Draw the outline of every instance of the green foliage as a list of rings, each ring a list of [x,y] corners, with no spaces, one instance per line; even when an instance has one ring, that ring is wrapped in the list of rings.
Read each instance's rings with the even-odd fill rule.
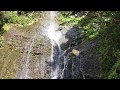
[[[84,17],[75,17],[74,15],[70,15],[73,13],[70,11],[66,11],[68,12],[63,11],[65,12],[62,11],[60,14],[58,19],[60,24],[67,24],[71,25],[69,24],[73,25],[78,24],[78,22]]]
[[[9,30],[11,26],[9,24],[5,24],[2,28],[6,31],[8,31]]]
[[[69,11],[68,13],[68,10],[65,14],[65,10],[63,13],[62,11],[59,17],[60,24],[63,24],[76,25],[80,28],[83,28],[84,30],[84,34],[86,37],[86,39],[90,39],[95,37],[99,34],[98,30],[100,29],[99,24],[100,23],[96,23],[100,21],[97,19],[99,19],[97,14],[95,13],[97,12],[88,12],[86,11],[82,12],[84,11],[78,12],[76,13],[73,11]],[[77,15],[77,13],[79,14],[80,14],[80,15]],[[83,13],[84,14],[82,14],[79,13]]]
[[[4,36],[0,36],[0,48],[4,46],[5,45],[4,40]]]
[[[115,63],[110,71],[110,73],[108,77],[108,79],[120,79],[120,73],[117,73],[116,71],[119,66],[120,68],[120,58],[119,56],[119,60]],[[120,55],[120,54],[119,53],[119,55]]]
[[[101,78],[110,78],[108,79],[115,78],[116,78],[120,75],[116,74],[115,69],[118,65],[119,63],[120,57],[118,57],[119,55],[118,51],[120,50],[120,30],[119,32],[120,28],[118,20],[119,21],[120,12],[108,12],[104,13],[106,12],[102,13],[102,15],[107,17],[109,18],[110,22],[106,21],[106,19],[105,20],[101,25],[100,27],[103,28],[100,33],[99,36],[101,39],[101,46],[99,48],[100,55],[101,57],[100,56],[101,60]]]
[[[20,13],[20,11],[3,11],[2,14],[3,12],[4,18],[8,19],[7,20],[7,23],[17,24],[25,26],[32,22],[33,21],[38,19],[35,18],[38,18],[37,13],[33,12],[27,13],[24,12],[24,14],[22,10],[20,15],[19,16],[18,12]]]

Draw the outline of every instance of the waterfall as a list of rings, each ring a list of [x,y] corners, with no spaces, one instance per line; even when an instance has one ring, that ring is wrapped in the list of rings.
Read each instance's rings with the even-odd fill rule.
[[[30,53],[32,49],[32,47],[34,43],[34,41],[36,37],[36,35],[34,35],[33,38],[30,39],[28,43],[27,43],[25,47],[25,51],[23,55],[22,59],[21,63],[22,62],[21,64],[23,65],[22,68],[22,70],[19,77],[21,79],[27,79],[28,77],[29,67],[28,69],[29,65],[30,57]]]
[[[55,31],[58,29],[58,25],[56,21],[57,15],[58,14],[54,11],[50,11],[50,19],[49,23],[50,25],[48,27],[48,31],[47,29],[48,33],[48,37],[50,38],[51,42],[51,43],[54,47],[55,43],[56,43],[60,51],[60,47],[59,40],[61,36],[61,33],[59,31]]]
[[[49,54],[49,58],[45,59],[40,57],[38,60],[36,60],[35,68],[39,71],[36,72],[41,73],[37,75],[41,77],[42,78],[46,78],[57,79],[61,79],[69,77],[69,76],[72,72],[72,76],[74,76],[75,63],[76,62],[72,60],[72,64],[69,65],[70,59],[67,55],[69,51],[69,48],[66,50],[61,49],[61,42],[67,41],[65,34],[62,33],[62,31],[59,31],[59,26],[57,22],[57,11],[47,11],[43,13],[43,17],[41,19],[40,27],[39,31],[38,31],[34,33],[33,34],[30,39],[25,46],[25,52],[23,53],[23,57],[21,61],[22,65],[22,69],[20,75],[18,77],[21,79],[33,78],[33,77],[29,75],[34,74],[30,67],[30,66],[34,63],[30,64],[33,59],[32,58],[31,53],[34,49],[33,47],[36,42],[36,39],[40,37],[41,35],[45,36],[48,41],[50,41],[51,51],[51,57]],[[82,72],[81,57],[80,60],[80,69],[83,75],[83,79],[85,78],[84,76],[84,72]],[[71,71],[68,70],[70,65],[72,66]],[[50,64],[47,64],[46,61],[49,61]],[[45,67],[49,66],[48,67],[48,68]],[[47,71],[48,69],[49,73]],[[47,72],[47,77],[46,75]],[[45,39],[44,37],[43,39]]]
[[[43,18],[41,20],[42,22],[40,26],[41,33],[49,38],[50,40],[51,46],[52,44],[51,51],[51,55],[50,59],[51,65],[51,79],[57,79],[59,75],[60,68],[59,63],[60,65],[60,59],[61,49],[59,39],[60,41],[61,35],[62,35],[60,31],[58,31],[58,26],[59,26],[57,22],[57,11],[47,11],[43,14]],[[21,79],[33,78],[29,75],[29,74],[31,70],[30,70],[29,66],[30,68],[31,55],[32,49],[35,43],[36,38],[40,37],[39,36],[39,32],[36,32],[32,34],[34,35],[30,37],[32,38],[27,42],[25,46],[25,50],[23,54],[23,56],[21,62],[21,70],[17,77]],[[45,60],[42,60],[40,61],[44,63],[41,63],[40,66],[40,72],[44,71],[45,67],[44,69],[45,66],[42,65],[46,63],[44,62],[43,61]],[[43,73],[40,75],[44,78],[45,78],[44,73]]]
[[[50,17],[48,29],[47,28],[48,37],[50,38],[52,46],[51,57],[51,62],[54,63],[52,67],[51,77],[52,79],[56,79],[58,77],[59,63],[60,59],[59,61],[59,57],[61,50],[59,42],[59,40],[61,36],[61,35],[60,31],[55,31],[58,29],[58,25],[56,21],[57,16],[57,12],[55,11],[50,11],[49,13]],[[59,54],[55,56],[56,58],[56,60],[54,59],[54,52],[57,53]],[[55,52],[54,48],[55,49],[54,47],[58,47],[57,52]]]

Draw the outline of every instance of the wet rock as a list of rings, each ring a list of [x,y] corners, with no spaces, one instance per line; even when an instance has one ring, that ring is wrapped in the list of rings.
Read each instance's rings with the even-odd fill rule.
[[[65,69],[64,76],[65,79],[84,79],[82,78],[89,79],[94,79],[99,78],[100,69],[99,64],[99,56],[97,52],[95,53],[93,53],[94,48],[98,45],[98,42],[99,40],[84,41],[84,35],[81,35],[82,33],[80,29],[76,26],[72,28],[67,31],[63,30],[61,30],[61,32],[64,31],[66,32],[63,32],[67,34],[64,34],[66,39],[65,44],[64,42],[61,46],[62,50],[64,50],[64,56],[65,56],[70,59],[68,60],[67,58],[67,68]],[[60,40],[64,40],[64,38],[62,37],[63,39]],[[66,40],[67,39],[69,40]]]
[[[87,74],[83,76],[85,76],[85,79],[99,79],[99,76],[89,75],[91,74]]]
[[[67,56],[70,57],[75,57],[75,54],[71,52],[70,53],[69,52]]]
[[[65,70],[64,75],[64,79],[83,79],[83,77],[82,73],[80,69],[80,65],[79,60],[75,57],[70,57],[69,59],[71,60],[68,60],[67,64],[67,68]]]
[[[31,38],[26,36],[20,35],[14,35],[16,39],[17,38],[28,39],[29,39]]]
[[[33,54],[33,56],[42,54],[44,53],[36,52],[31,54]]]
[[[59,31],[63,30],[63,27],[59,27],[57,31]]]
[[[79,28],[74,27],[66,33],[66,38],[69,38],[70,40],[74,40],[81,37],[81,35],[80,37],[81,31],[80,32]]]

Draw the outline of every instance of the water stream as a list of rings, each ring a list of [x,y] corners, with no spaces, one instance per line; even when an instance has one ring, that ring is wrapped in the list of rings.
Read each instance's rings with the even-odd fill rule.
[[[36,36],[35,34],[29,41],[26,45],[25,47],[25,51],[22,58],[21,63],[22,66],[23,64],[22,69],[22,70],[19,77],[21,79],[27,79],[28,77],[29,67],[28,69],[29,65],[30,57],[30,53],[32,49]]]
[[[61,48],[60,38],[61,39],[63,37],[61,31],[58,30],[59,26],[57,22],[57,13],[58,15],[57,11],[46,11],[46,16],[43,17],[43,22],[41,24],[41,28],[40,28],[44,37],[44,35],[47,36],[49,38],[51,45],[51,54],[49,62],[50,60],[51,64],[51,67],[50,65],[51,71],[49,72],[51,72],[49,76],[51,76],[48,78],[54,79],[63,79],[66,72],[65,71],[67,70],[68,66],[68,61],[69,59],[63,54],[65,54]],[[37,31],[33,36],[27,43],[25,47],[25,52],[23,54],[22,63],[23,67],[22,65],[22,70],[19,76],[20,79],[24,79],[31,78],[29,75],[29,70],[30,70],[29,68],[30,64],[29,64],[31,57],[30,59],[30,54],[32,50],[32,48],[35,43],[34,43],[36,39],[37,37],[38,39],[39,34]],[[46,66],[45,61],[46,63],[45,59],[43,60],[39,60],[35,62],[40,62],[39,64],[35,65],[35,66],[39,67],[36,69],[39,69],[41,73],[42,78],[44,78],[45,76],[44,72],[48,70],[44,70]],[[72,65],[71,63],[72,67],[72,74],[73,76],[74,72],[73,70],[75,66],[73,66],[74,64],[72,59]],[[81,64],[81,60],[80,58],[80,62]],[[82,68],[81,66],[80,69]],[[47,78],[49,77],[46,77]]]
[[[59,42],[59,38],[60,40],[61,35],[60,31],[57,31],[58,27],[58,25],[56,21],[57,16],[57,12],[53,11],[48,12],[51,14],[49,14],[50,16],[50,22],[49,20],[50,25],[49,25],[47,30],[48,34],[49,39],[50,38],[52,46],[51,58],[51,62],[53,62],[54,63],[52,67],[51,76],[52,79],[56,79],[58,77],[59,63],[60,59],[59,56],[61,52],[61,48]],[[55,53],[58,53],[58,55],[54,56],[54,52]],[[56,52],[55,51],[54,49],[57,49]],[[53,48],[56,47],[58,48]],[[55,60],[54,58],[55,56]]]

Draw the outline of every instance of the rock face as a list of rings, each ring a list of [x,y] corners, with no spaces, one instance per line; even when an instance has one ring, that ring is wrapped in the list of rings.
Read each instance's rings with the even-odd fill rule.
[[[1,49],[0,52],[0,78],[5,79],[20,79],[21,76],[25,76],[23,75],[26,74],[27,78],[32,79],[36,79],[52,78],[50,77],[51,71],[50,55],[51,49],[51,45],[49,40],[43,36],[39,28],[38,29],[39,25],[34,25],[23,28],[17,27],[12,27],[9,31],[5,33],[4,38],[5,36],[5,48]],[[37,32],[37,34],[34,33]]]
[[[49,40],[43,36],[42,35],[37,37],[36,37],[34,41],[34,43],[32,41],[30,44],[33,43],[33,44],[30,48],[29,44],[29,41],[28,41],[28,45],[27,42],[26,45],[27,45],[29,46],[23,50],[23,54],[21,60],[21,66],[17,78],[24,77],[22,78],[26,77],[23,75],[27,75],[27,78],[30,79],[43,79],[52,78],[50,77],[51,71],[51,67],[50,69],[51,65],[50,61],[51,49],[51,45]],[[28,50],[32,49],[31,50],[31,51]]]
[[[20,53],[21,57],[20,56],[18,61],[18,59],[15,60],[17,63],[15,69],[17,73],[16,77],[8,77],[11,78],[20,78],[20,75],[24,75],[27,71],[27,78],[30,79],[50,79],[51,77],[51,67],[57,68],[57,65],[54,65],[58,60],[60,58],[59,64],[60,66],[60,70],[62,71],[58,72],[63,75],[62,79],[94,79],[99,78],[99,70],[100,72],[99,63],[99,56],[97,52],[93,52],[94,49],[97,45],[99,40],[83,41],[84,38],[83,37],[81,31],[76,27],[72,27],[63,26],[60,30],[62,34],[62,36],[60,40],[61,52],[58,52],[58,47],[54,47],[54,51],[53,56],[56,56],[52,59],[55,59],[56,61],[52,63],[51,60],[51,45],[50,40],[46,37],[42,35],[42,32],[37,33],[38,36],[35,37],[33,41],[33,37],[36,36],[32,33],[37,29],[33,29],[29,32],[25,33],[25,30],[16,30],[18,29],[12,30],[11,31],[11,35],[6,35],[6,41],[9,41],[13,43],[11,44],[8,42],[5,43],[12,47],[12,49],[16,49],[15,48],[19,49],[18,53]],[[118,69],[116,72],[120,73],[119,72],[119,67]],[[14,60],[15,59],[13,59],[11,58],[12,63]],[[12,64],[10,69],[14,67]],[[62,55],[59,57],[55,57],[59,55]],[[5,76],[3,72],[2,79],[4,75]],[[13,31],[15,32],[17,33],[13,33]],[[26,31],[30,31],[28,30],[26,30]],[[7,63],[8,65],[10,64],[8,63]],[[60,78],[62,77],[60,76],[59,76]],[[14,56],[9,56],[12,57]]]
[[[66,57],[66,61],[67,61],[65,70],[64,71],[64,77],[62,78],[67,79],[94,79],[99,78],[99,74],[100,70],[99,65],[99,57],[98,53],[93,51],[94,49],[97,45],[99,40],[83,41],[84,37],[82,34],[80,29],[76,27],[72,27],[71,29],[69,28],[65,29],[64,27],[63,30],[60,31],[63,32],[63,35],[61,40],[62,44],[61,42],[61,47],[64,52],[64,57]]]

